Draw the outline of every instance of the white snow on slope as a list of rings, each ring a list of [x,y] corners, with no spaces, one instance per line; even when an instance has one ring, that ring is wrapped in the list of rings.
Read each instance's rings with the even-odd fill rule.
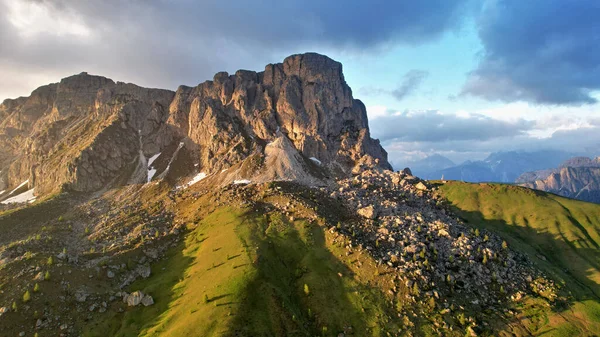
[[[151,167],[152,163],[161,155],[161,152],[158,153],[150,157],[148,161],[148,167]]]
[[[251,182],[251,181],[246,179],[242,179],[240,180],[236,180],[232,183],[235,184],[250,184]]]
[[[149,158],[148,163],[148,165],[147,165],[149,169],[148,172],[147,182],[150,182],[157,171],[157,170],[151,167],[152,163],[161,155],[161,152],[158,153]]]
[[[317,164],[317,165],[321,166],[322,164],[322,162],[316,158],[314,157],[312,157],[308,158]]]
[[[200,172],[195,176],[187,183],[181,186],[177,186],[177,189],[183,188],[184,189],[189,187],[202,180],[207,177],[207,174],[203,172]]]
[[[9,195],[13,194],[16,191],[23,186],[29,182],[29,179],[23,182],[10,192]]]
[[[195,176],[193,178],[190,182],[187,183],[188,186],[190,186],[200,181],[206,177],[208,175],[202,171]]]
[[[157,171],[156,169],[152,168],[148,170],[148,175],[147,182],[150,182]]]
[[[2,190],[1,192],[0,190],[0,195],[2,195],[5,191],[6,190]]]
[[[34,189],[31,189],[27,191],[15,196],[5,200],[0,203],[4,204],[17,203],[31,202],[35,201],[36,197],[34,195]]]

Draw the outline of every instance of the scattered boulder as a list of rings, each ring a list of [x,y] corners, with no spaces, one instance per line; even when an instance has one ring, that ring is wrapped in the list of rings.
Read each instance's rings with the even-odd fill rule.
[[[426,185],[422,182],[418,182],[415,186],[415,188],[419,190],[426,191],[428,189]]]
[[[364,207],[357,210],[357,213],[363,217],[369,219],[375,219],[377,215],[376,209],[375,209],[373,205],[369,205],[371,206]]]
[[[154,302],[153,297],[140,291],[135,291],[128,295],[128,294],[124,293],[123,295],[123,299],[125,303],[129,306],[137,306],[141,304],[145,306],[149,306],[154,304]]]
[[[143,278],[148,278],[151,274],[151,269],[149,265],[148,264],[142,265],[141,264],[136,267],[136,273]]]
[[[154,301],[152,296],[146,294],[142,299],[141,302],[141,304],[145,306],[149,306],[154,304]]]
[[[144,297],[144,294],[140,291],[135,291],[127,296],[126,301],[128,306],[135,306],[139,305]]]

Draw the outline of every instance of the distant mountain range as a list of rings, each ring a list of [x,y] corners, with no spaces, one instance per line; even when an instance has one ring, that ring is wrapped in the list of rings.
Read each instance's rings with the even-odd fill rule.
[[[564,162],[557,168],[524,173],[515,181],[523,186],[554,193],[563,196],[590,202],[600,203],[600,157],[594,159],[586,157],[575,157]]]
[[[438,154],[435,154],[418,161],[407,164],[413,174],[420,177],[425,179],[429,179],[430,175],[435,172],[448,168],[456,166],[454,162],[448,158]]]
[[[479,161],[467,161],[456,166],[450,159],[440,155],[434,155],[408,165],[414,174],[424,179],[438,179],[457,180],[469,182],[499,182],[512,183],[521,175],[526,172],[536,171],[556,167],[566,160],[574,156],[575,154],[561,151],[545,150],[541,151],[528,152],[520,151],[498,152],[489,155],[485,160]]]
[[[545,150],[545,151],[526,152],[516,151],[491,153],[484,161],[467,161],[458,165],[454,164],[450,159],[438,154],[433,155],[421,160],[408,164],[413,174],[427,180],[436,180],[440,179],[470,182],[491,182],[514,183],[527,187],[553,193],[570,198],[591,202],[600,203],[600,157],[592,158],[581,156],[576,156],[572,153],[560,151]]]

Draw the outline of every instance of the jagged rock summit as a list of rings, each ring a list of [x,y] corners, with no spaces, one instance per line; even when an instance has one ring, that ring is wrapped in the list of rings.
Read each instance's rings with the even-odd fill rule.
[[[386,153],[377,141],[370,137],[365,106],[353,97],[351,89],[345,82],[341,64],[323,55],[308,53],[288,57],[282,63],[266,65],[264,72],[241,70],[232,75],[223,72],[217,73],[212,81],[207,81],[195,87],[180,86],[176,91],[144,88],[82,73],[36,89],[31,96],[5,100],[0,107],[0,200],[35,188],[35,194],[44,194],[62,190],[89,192],[129,183],[144,183],[161,177],[173,181],[196,172],[215,178],[214,182],[290,180],[313,184],[329,177],[347,175],[364,167],[390,169]]]

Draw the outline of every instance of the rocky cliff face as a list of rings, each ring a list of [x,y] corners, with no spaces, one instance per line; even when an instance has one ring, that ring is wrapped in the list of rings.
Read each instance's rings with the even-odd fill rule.
[[[308,158],[316,158],[327,167],[337,172],[348,173],[358,164],[377,165],[388,169],[387,155],[376,140],[370,138],[365,107],[361,102],[352,98],[351,90],[345,82],[341,64],[319,54],[304,54],[287,57],[282,64],[268,64],[264,72],[238,71],[233,75],[222,73],[216,74],[213,81],[207,81],[194,88],[179,87],[170,108],[169,124],[175,127],[180,137],[186,137],[199,147],[201,169],[211,171],[225,168],[265,146],[277,138],[279,130],[292,142],[296,150]]]
[[[520,177],[517,182],[524,186],[553,193],[567,197],[591,202],[600,203],[600,158],[593,159],[584,157],[575,157],[564,162],[559,168],[555,169],[532,172],[528,172]],[[528,180],[529,177],[535,177],[535,179]]]
[[[146,89],[131,84],[117,83],[105,78],[83,73],[64,79],[59,83],[42,87],[34,91],[30,97],[4,101],[0,108],[4,117],[0,126],[0,153],[4,185],[0,189],[17,185],[25,181],[39,193],[49,193],[64,186],[77,191],[90,191],[99,189],[108,184],[138,155],[140,148],[151,151],[165,145],[171,139],[161,137],[163,129],[167,128],[168,107],[174,93],[166,90]]]
[[[311,183],[323,177],[344,175],[364,167],[390,168],[386,153],[377,141],[370,137],[365,107],[360,101],[353,99],[351,90],[344,80],[341,64],[321,55],[311,53],[287,57],[283,63],[267,65],[263,73],[241,70],[232,75],[222,72],[215,75],[213,81],[207,81],[194,88],[182,86],[176,91],[143,88],[84,73],[63,79],[60,83],[39,87],[28,97],[4,101],[0,106],[0,190],[8,190],[26,181],[29,189],[35,187],[36,194],[53,192],[62,188],[78,191],[95,191],[116,184],[145,182],[148,178],[148,158],[153,157],[159,168],[156,177],[165,177],[179,165],[178,172],[199,171],[215,175],[229,169],[227,179],[296,180]]]
[[[546,178],[542,180],[537,180],[533,182],[522,184],[524,186],[557,194],[562,196],[591,202],[600,203],[600,168],[596,167],[565,167],[556,172],[552,173]]]

